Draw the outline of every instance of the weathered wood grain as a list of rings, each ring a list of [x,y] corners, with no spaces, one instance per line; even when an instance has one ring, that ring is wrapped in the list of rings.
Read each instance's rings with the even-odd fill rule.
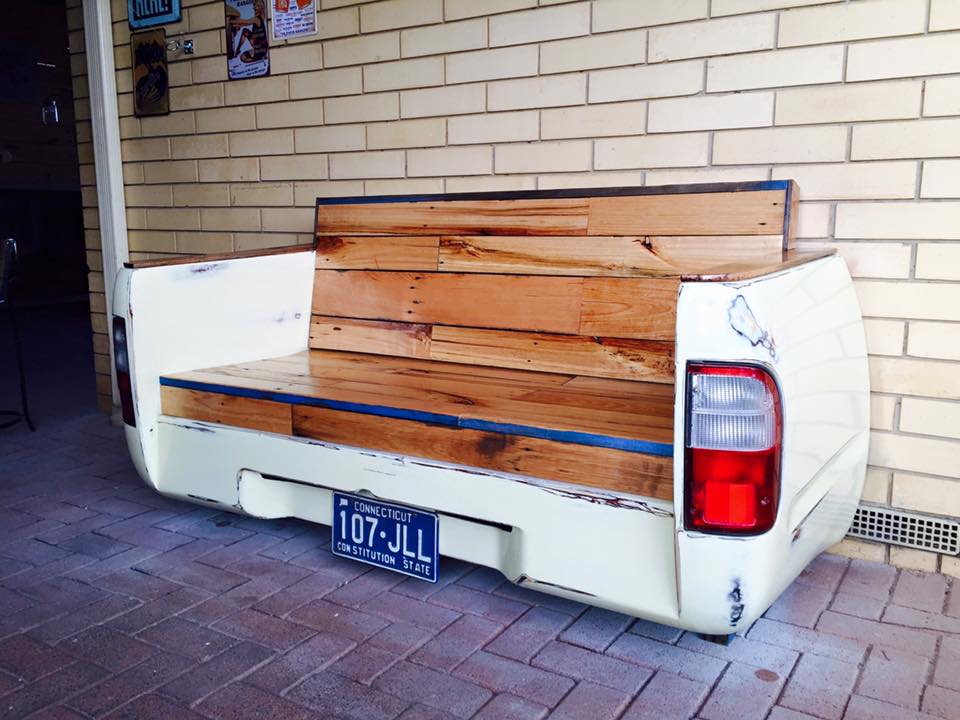
[[[651,382],[672,383],[674,378],[674,344],[668,342],[472,328],[314,316],[311,323],[310,348],[320,350],[335,350],[405,358],[417,358],[464,364],[644,381]]]
[[[286,435],[292,434],[291,406],[287,403],[209,392],[190,390],[175,387],[161,386],[161,412],[166,415],[185,418]]]
[[[586,235],[590,199],[586,198],[562,199],[397,202],[326,205],[318,206],[316,231],[318,235],[411,235],[453,235],[460,234],[485,235]]]
[[[431,357],[431,345],[432,325],[384,321],[372,321],[314,315],[311,322],[310,339],[310,347],[314,349],[339,350],[374,354],[427,359]]]
[[[682,277],[724,266],[730,267],[760,262],[773,264],[783,256],[783,239],[781,235],[752,236],[592,236],[588,237],[478,236],[326,236],[318,239],[317,269],[405,270],[431,272],[625,277]]]
[[[629,276],[674,272],[670,263],[657,255],[646,237],[512,237],[446,236],[441,238],[439,252],[439,269],[446,272],[460,272],[563,275],[576,276]]]
[[[749,192],[721,192],[591,198],[587,235],[759,235],[782,234],[784,227],[785,190],[768,190]]]
[[[442,326],[435,326],[431,334],[430,357],[435,360],[591,376],[663,383],[672,383],[674,379],[674,344],[669,342],[506,331]]]
[[[438,265],[438,247],[440,238],[436,236],[323,236],[317,238],[316,255],[316,268],[324,270],[343,269],[361,269],[431,271],[436,270]]]
[[[408,322],[563,333],[576,333],[579,327],[582,284],[581,278],[468,274],[317,270],[314,287],[313,312],[319,315]]]
[[[673,388],[664,384],[593,378],[594,384],[578,386],[574,375],[466,365],[462,364],[331,351],[310,351],[290,356],[171,375],[172,380],[228,386],[315,399],[404,409],[487,421],[661,443],[672,443],[673,407]]]
[[[795,249],[796,245],[796,235],[798,224],[798,218],[800,194],[799,188],[797,184],[794,180],[789,180],[789,188],[787,192],[788,199],[787,204],[784,222],[783,239],[783,247],[785,251]]]
[[[354,271],[316,271],[312,312],[320,315],[455,326],[670,341],[675,337],[675,315],[679,280],[650,278],[584,278],[540,276]]]
[[[317,235],[367,234],[516,235],[682,235],[784,234],[786,190],[778,189],[629,195],[570,198],[549,198],[446,200],[434,199],[406,202],[323,204],[318,207]]]
[[[525,387],[533,385],[540,387],[560,386],[570,381],[574,377],[568,374],[548,373],[533,373],[527,371],[430,361],[420,359],[372,355],[353,352],[333,351],[304,351],[290,355],[231,367],[268,368],[270,372],[279,371],[307,376],[314,380],[318,378],[348,377],[348,373],[378,373],[412,378],[427,375],[463,380],[469,379],[481,384],[489,381],[498,385],[515,384]]]
[[[606,278],[585,278],[583,289],[583,301],[579,331],[580,335],[671,341],[675,338],[676,326],[676,307],[680,281],[673,279]]]
[[[729,236],[651,236],[647,238],[651,252],[670,268],[663,276],[683,276],[721,265],[733,265],[758,262],[775,263],[782,257],[782,235],[760,235],[754,236],[732,235]]]
[[[804,251],[790,250],[784,253],[782,258],[774,261],[766,260],[759,260],[752,262],[739,262],[719,265],[712,267],[703,268],[696,272],[686,273],[680,279],[687,280],[732,282],[752,279],[789,269],[810,262],[837,254],[836,250],[831,248],[826,248],[815,251]]]
[[[673,498],[672,459],[642,454],[519,436],[431,425],[414,421],[379,417],[297,405],[293,410],[294,434],[318,440],[456,464],[669,500]]]

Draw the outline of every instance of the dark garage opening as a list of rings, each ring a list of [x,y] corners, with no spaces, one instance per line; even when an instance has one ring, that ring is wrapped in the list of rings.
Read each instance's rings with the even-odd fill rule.
[[[96,400],[81,192],[78,168],[77,127],[74,109],[66,10],[63,0],[39,0],[29,3],[14,3],[5,8],[7,37],[0,51],[4,72],[0,74],[0,238],[15,238],[18,247],[19,271],[12,295],[20,333],[30,410],[35,424],[40,426],[96,409]],[[19,410],[20,394],[10,306],[0,308],[0,410]],[[7,433],[26,429],[22,423],[0,432]]]

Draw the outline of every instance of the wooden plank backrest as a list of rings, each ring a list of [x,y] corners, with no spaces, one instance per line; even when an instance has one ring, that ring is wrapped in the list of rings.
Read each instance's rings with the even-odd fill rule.
[[[318,200],[316,223],[316,274],[310,347],[593,376],[672,383],[676,301],[681,278],[746,263],[761,267],[781,262],[792,245],[796,195],[791,180],[755,183],[454,195]]]

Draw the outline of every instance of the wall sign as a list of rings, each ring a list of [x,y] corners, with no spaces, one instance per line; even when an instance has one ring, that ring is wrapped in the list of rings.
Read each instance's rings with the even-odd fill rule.
[[[169,79],[166,52],[166,32],[164,28],[159,28],[131,34],[131,53],[133,72],[133,91],[134,113],[137,117],[169,114]]]
[[[317,33],[317,19],[316,0],[272,0],[272,34],[274,40],[278,40],[313,35]]]
[[[128,0],[128,24],[131,29],[139,29],[164,24],[177,22],[181,20],[181,0]]]
[[[267,15],[266,0],[224,0],[225,6],[228,73],[230,79],[239,79],[269,75],[269,41],[267,31]]]

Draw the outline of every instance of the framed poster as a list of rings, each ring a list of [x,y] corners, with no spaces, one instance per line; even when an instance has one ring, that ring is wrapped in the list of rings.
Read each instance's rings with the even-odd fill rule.
[[[153,26],[177,22],[181,20],[181,0],[127,0],[128,8],[128,23],[130,28],[135,30]]]
[[[318,29],[317,22],[316,0],[272,0],[272,35],[274,40],[281,40],[312,35],[316,34]]]
[[[169,79],[166,52],[166,32],[164,27],[130,34],[133,81],[134,114],[138,117],[170,114],[169,96]]]
[[[225,6],[228,74],[230,79],[239,79],[265,76],[269,74],[269,43],[267,31],[267,15],[266,0],[224,0]]]

